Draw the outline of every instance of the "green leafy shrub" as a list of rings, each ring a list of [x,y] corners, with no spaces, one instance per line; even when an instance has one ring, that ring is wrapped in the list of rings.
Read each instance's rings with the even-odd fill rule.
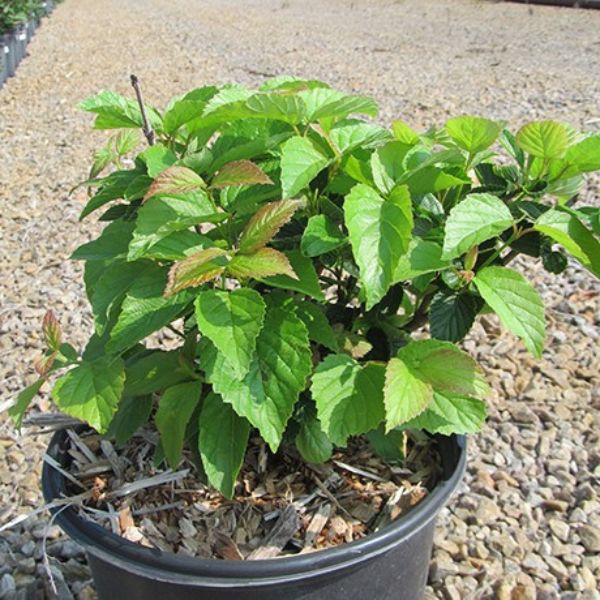
[[[44,13],[43,0],[3,0],[0,6],[0,35],[13,29],[17,26],[27,21],[33,17],[41,17]]]
[[[293,444],[307,461],[324,461],[351,436],[367,434],[376,449],[398,449],[399,430],[414,429],[443,434],[476,432],[483,424],[488,387],[476,362],[457,345],[470,330],[478,314],[491,310],[539,358],[544,346],[544,310],[540,296],[524,276],[506,265],[521,252],[538,258],[554,274],[566,267],[565,251],[596,275],[600,274],[599,214],[597,208],[571,208],[569,202],[582,186],[584,173],[600,169],[600,135],[584,135],[559,122],[531,122],[512,135],[503,123],[466,115],[448,120],[444,127],[419,134],[399,120],[387,129],[355,115],[376,116],[378,107],[370,98],[345,95],[320,82],[282,77],[269,81],[256,92],[237,85],[203,87],[172,100],[164,111],[145,108],[157,142],[139,153],[126,169],[124,159],[140,146],[143,116],[136,102],[108,91],[82,102],[82,108],[96,114],[95,128],[122,130],[97,152],[88,184],[93,191],[81,218],[96,212],[106,224],[100,236],[76,249],[72,259],[85,261],[85,281],[96,328],[82,354],[63,342],[56,319],[49,313],[43,327],[48,350],[37,366],[41,378],[21,394],[11,412],[17,422],[46,377],[63,370],[51,393],[58,408],[122,443],[151,418],[161,435],[161,455],[175,468],[185,445],[197,448],[210,483],[231,497],[250,432],[255,428],[274,453],[283,444]],[[166,327],[181,341],[175,348],[150,349],[144,341]]]

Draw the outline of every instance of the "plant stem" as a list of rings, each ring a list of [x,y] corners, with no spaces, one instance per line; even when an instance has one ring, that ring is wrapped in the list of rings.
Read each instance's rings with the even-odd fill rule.
[[[150,146],[153,146],[155,141],[155,134],[148,120],[144,104],[141,90],[137,76],[131,73],[130,80],[135,91],[143,122],[143,132]]]

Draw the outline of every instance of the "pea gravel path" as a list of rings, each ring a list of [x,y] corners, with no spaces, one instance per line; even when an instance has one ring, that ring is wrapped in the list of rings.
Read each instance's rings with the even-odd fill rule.
[[[91,153],[105,136],[89,130],[90,118],[74,109],[75,102],[105,87],[129,93],[127,77],[131,71],[141,77],[148,102],[163,104],[169,96],[209,82],[235,81],[255,85],[267,76],[286,72],[323,79],[348,91],[371,94],[381,103],[383,121],[399,116],[420,127],[443,121],[448,115],[465,112],[506,119],[517,125],[530,118],[555,117],[592,130],[600,130],[600,12],[465,0],[250,0],[67,0],[46,20],[29,47],[30,55],[0,93],[0,381],[0,407],[33,377],[31,364],[40,347],[40,320],[47,306],[55,308],[71,341],[81,342],[92,323],[83,295],[79,266],[65,261],[71,250],[91,234],[76,223],[84,193],[67,196],[71,185],[85,177]],[[476,327],[466,345],[482,361],[495,389],[486,431],[470,440],[471,461],[465,485],[440,519],[427,597],[455,599],[498,598],[502,600],[599,598],[600,564],[599,314],[599,284],[575,265],[554,281],[530,264],[523,264],[548,303],[549,340],[543,360],[535,361],[490,318]],[[41,504],[38,482],[39,465],[46,439],[34,436],[17,437],[4,415],[0,415],[0,524]],[[48,517],[43,515],[0,535],[0,598],[52,598],[41,562],[41,540]],[[48,551],[60,598],[95,598],[81,549],[50,529]],[[598,202],[598,180],[590,183],[586,199]]]

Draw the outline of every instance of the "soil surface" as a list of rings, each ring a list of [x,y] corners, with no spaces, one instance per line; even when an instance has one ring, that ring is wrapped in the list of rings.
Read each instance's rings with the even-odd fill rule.
[[[147,101],[160,105],[173,95],[207,83],[235,81],[257,86],[265,77],[282,73],[322,79],[346,91],[373,95],[382,106],[381,121],[403,118],[416,127],[426,127],[461,112],[507,119],[516,127],[531,118],[557,118],[588,130],[600,130],[600,12],[471,0],[165,0],[66,0],[46,19],[32,41],[16,75],[0,92],[0,335],[0,409],[8,405],[19,388],[33,380],[32,363],[40,348],[40,323],[47,306],[55,310],[70,341],[81,344],[93,326],[84,296],[80,265],[66,261],[72,249],[93,235],[94,226],[77,224],[85,192],[67,193],[74,184],[86,177],[92,154],[106,136],[90,130],[91,117],[74,109],[75,103],[105,87],[129,94],[128,74],[140,76]],[[548,344],[542,360],[532,360],[512,336],[501,332],[493,317],[480,321],[464,345],[481,361],[494,388],[489,421],[483,433],[470,439],[470,467],[460,493],[440,517],[426,598],[523,600],[532,599],[596,599],[600,577],[600,397],[599,390],[600,286],[591,276],[575,265],[556,279],[530,263],[520,263],[547,302]],[[37,479],[47,437],[28,435],[18,437],[4,415],[0,415],[0,524],[42,505]],[[43,513],[0,535],[0,598],[53,598],[42,560],[42,541],[49,517]],[[96,597],[81,549],[52,527],[47,533],[48,569],[52,572],[59,599]],[[597,178],[589,183],[585,200],[598,203],[599,190]]]

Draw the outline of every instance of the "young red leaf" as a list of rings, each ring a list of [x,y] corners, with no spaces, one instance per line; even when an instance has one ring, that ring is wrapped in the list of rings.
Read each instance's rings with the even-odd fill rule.
[[[58,353],[56,350],[49,355],[43,355],[38,358],[34,361],[34,367],[36,371],[40,376],[40,377],[45,378],[48,374],[53,365]]]
[[[219,189],[230,186],[252,185],[259,184],[273,184],[273,182],[268,176],[260,167],[248,160],[239,160],[224,165],[215,176],[212,182],[211,187]]]
[[[262,248],[252,254],[239,254],[234,257],[227,267],[228,273],[235,277],[242,278],[260,278],[278,275],[287,275],[294,279],[298,279],[286,255],[272,248]]]
[[[191,255],[185,259],[174,263],[169,272],[167,285],[164,292],[164,296],[168,297],[177,293],[184,289],[197,286],[219,276],[224,270],[229,261],[226,251],[219,248],[207,248]]]
[[[42,327],[43,335],[48,348],[53,351],[58,351],[61,344],[61,332],[60,325],[54,314],[51,310],[48,310],[43,318]]]
[[[154,180],[144,197],[143,202],[158,194],[181,194],[206,187],[203,179],[192,170],[186,167],[177,165],[173,165],[160,173]]]
[[[292,200],[282,200],[263,205],[251,218],[245,227],[241,235],[239,245],[239,252],[243,254],[252,254],[264,247],[291,218],[299,206],[299,202]]]

